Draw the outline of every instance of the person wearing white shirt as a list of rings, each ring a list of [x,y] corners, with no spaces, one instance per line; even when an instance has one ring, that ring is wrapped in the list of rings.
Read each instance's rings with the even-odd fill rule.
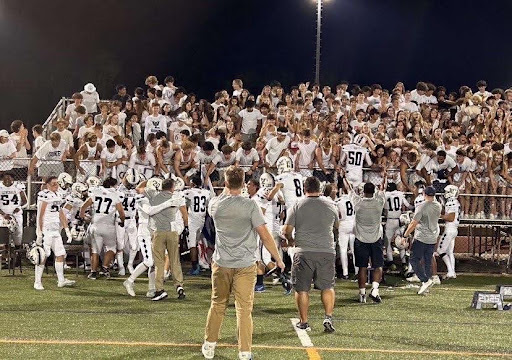
[[[46,141],[37,151],[30,162],[28,173],[33,176],[36,165],[38,168],[38,176],[43,177],[54,176],[58,176],[59,174],[64,172],[64,162],[68,154],[69,145],[61,138],[59,133],[53,132],[55,133],[50,134],[50,140]],[[44,160],[44,166],[41,166],[42,164],[40,160]]]
[[[16,155],[16,148],[13,142],[9,138],[9,134],[7,130],[1,130],[0,133],[0,172],[10,171],[13,167],[13,159]]]
[[[410,91],[406,91],[404,95],[404,99],[405,101],[400,103],[400,109],[406,110],[412,113],[418,111],[418,106],[416,103],[412,102],[412,96]]]
[[[256,149],[251,146],[253,145],[249,142],[244,142],[240,148],[236,151],[235,158],[235,166],[241,166],[245,173],[246,179],[252,177],[259,163],[260,158]]]
[[[60,135],[61,139],[65,141],[69,148],[73,147],[74,142],[72,132],[66,129],[66,124],[65,120],[61,119],[60,119],[56,121],[56,125],[57,129],[52,133],[57,133]]]
[[[34,139],[33,146],[33,151],[34,153],[44,144],[45,140],[42,135],[43,131],[43,129],[41,125],[37,124],[32,127],[32,134]]]
[[[69,122],[68,128],[72,131],[74,131],[76,126],[76,118],[80,115],[76,112],[76,108],[80,106],[84,106],[82,105],[83,99],[83,95],[79,93],[75,93],[71,96],[75,103],[70,104],[66,107],[65,116],[65,120]]]
[[[493,94],[487,91],[486,90],[487,84],[485,80],[481,80],[476,83],[477,89],[478,87],[478,92],[475,93],[475,95],[479,95],[484,100],[485,100],[490,96]]]
[[[274,167],[276,162],[288,148],[290,143],[290,139],[287,135],[288,129],[284,127],[278,127],[277,132],[277,136],[273,137],[266,145],[264,151],[264,160],[266,168]]]
[[[165,116],[160,113],[160,106],[157,102],[153,102],[151,109],[152,113],[146,117],[145,121],[144,138],[145,140],[150,133],[156,133],[160,131],[167,133],[167,121]]]
[[[311,133],[309,129],[302,130],[301,142],[300,140],[297,145],[299,149],[297,159],[297,170],[302,176],[307,177],[312,176],[312,172],[315,162],[315,151],[317,147],[317,143],[311,139]]]
[[[97,107],[100,101],[100,98],[95,86],[91,83],[87,83],[84,87],[84,90],[80,93],[83,97],[83,104],[85,107],[88,113],[93,114],[97,112],[98,111],[98,107]]]
[[[418,105],[420,105],[426,102],[426,95],[425,95],[428,90],[428,86],[426,83],[422,82],[418,82],[415,90],[411,91],[411,101],[415,101]]]
[[[241,129],[239,129],[242,135],[242,141],[249,141],[253,143],[255,142],[257,135],[260,131],[261,127],[262,116],[259,110],[254,108],[255,104],[253,100],[246,100],[246,108],[240,111],[238,115],[241,119]]]

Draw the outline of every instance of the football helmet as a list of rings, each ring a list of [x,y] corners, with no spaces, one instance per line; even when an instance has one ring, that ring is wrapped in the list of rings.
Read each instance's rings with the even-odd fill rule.
[[[248,192],[247,186],[244,182],[241,192],[241,196],[245,198],[250,198],[250,196]]]
[[[402,226],[406,226],[410,223],[413,216],[412,212],[408,211],[400,215],[399,221]]]
[[[162,179],[158,177],[153,177],[149,179],[146,184],[146,188],[150,189],[151,190],[161,191],[162,187]]]
[[[83,241],[86,235],[86,230],[81,226],[73,226],[70,231],[71,232],[71,236],[73,240],[73,241],[77,241],[79,242]]]
[[[29,252],[27,252],[27,257],[32,264],[37,265],[42,265],[45,263],[46,259],[46,254],[44,248],[36,245],[31,248]]]
[[[71,187],[71,195],[74,197],[82,200],[86,198],[87,194],[88,186],[80,182],[77,183],[74,183]]]
[[[134,187],[138,185],[140,181],[140,179],[139,172],[136,170],[132,168],[131,168],[127,170],[127,171],[124,178],[126,181],[127,185],[131,186],[129,187]]]
[[[14,233],[18,227],[18,224],[14,216],[11,215],[11,218],[8,220],[3,217],[1,217],[0,222],[0,227],[4,227],[7,228],[10,233]]]
[[[444,196],[446,199],[453,198],[457,198],[459,191],[458,187],[454,185],[447,185],[444,190],[445,190]]]
[[[364,146],[366,143],[366,139],[363,135],[359,134],[358,134],[354,136],[353,140],[353,144],[355,144],[359,146]]]
[[[60,188],[64,190],[68,188],[73,184],[73,180],[70,174],[64,172],[58,175],[57,181]]]
[[[274,179],[272,175],[268,173],[264,173],[260,176],[259,183],[261,188],[273,188],[275,184],[274,181]]]
[[[394,240],[394,243],[397,249],[402,250],[408,248],[409,244],[408,238],[400,236],[396,236]]]
[[[171,175],[171,177],[174,181],[174,191],[181,191],[184,189],[185,185],[185,183],[183,179],[179,177],[174,176],[176,175]]]
[[[97,187],[101,185],[101,179],[95,176],[89,176],[86,181],[86,183],[90,189],[92,187]]]
[[[278,158],[276,165],[278,174],[281,174],[293,171],[293,165],[292,161],[289,157],[285,156]]]

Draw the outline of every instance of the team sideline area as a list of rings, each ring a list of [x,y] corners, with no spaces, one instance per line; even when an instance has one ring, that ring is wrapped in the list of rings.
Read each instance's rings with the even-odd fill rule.
[[[337,280],[334,318],[338,331],[332,334],[325,334],[322,328],[323,310],[318,292],[312,291],[310,313],[311,331],[305,336],[297,332],[291,324],[297,312],[292,296],[284,296],[282,286],[273,286],[267,281],[267,292],[255,294],[254,317],[254,356],[260,359],[444,359],[512,359],[512,349],[510,345],[510,324],[512,311],[498,311],[491,309],[476,311],[469,306],[475,290],[494,290],[497,284],[512,283],[511,276],[489,276],[461,275],[432,288],[430,294],[419,299],[415,289],[399,278],[386,277],[387,285],[381,287],[382,304],[359,304],[356,300],[355,283]],[[15,276],[7,276],[4,269],[1,276],[2,288],[0,295],[0,320],[4,327],[0,340],[0,359],[43,359],[57,356],[62,359],[200,359],[205,318],[210,302],[210,278],[206,275],[185,278],[187,298],[182,301],[172,298],[165,302],[152,302],[144,296],[147,286],[147,278],[138,279],[135,286],[137,297],[128,297],[122,284],[125,278],[119,277],[108,280],[88,281],[83,274],[76,276],[68,274],[69,279],[77,280],[75,288],[58,288],[52,271],[44,274],[45,292],[32,290],[33,270],[27,270]],[[233,359],[237,357],[236,321],[234,307],[231,301],[216,352],[216,359]]]

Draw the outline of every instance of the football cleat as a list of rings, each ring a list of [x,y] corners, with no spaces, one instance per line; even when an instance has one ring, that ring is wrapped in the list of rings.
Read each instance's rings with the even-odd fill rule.
[[[178,286],[176,289],[176,290],[178,294],[178,299],[181,300],[185,299],[186,295],[183,287],[182,286]]]
[[[438,275],[433,275],[431,279],[432,279],[433,285],[440,285],[441,283],[441,281]]]
[[[123,286],[124,286],[127,292],[130,296],[135,297],[136,295],[134,289],[133,283],[127,280],[123,282]]]
[[[382,301],[382,300],[379,294],[377,293],[374,294],[374,293],[373,289],[370,293],[369,297],[376,303],[381,303]]]
[[[263,284],[261,285],[256,284],[254,290],[257,293],[261,293],[265,292],[265,286]]]
[[[238,359],[241,360],[253,360],[252,353],[250,352],[239,352],[239,356]]]
[[[98,273],[96,272],[92,272],[88,275],[88,279],[92,280],[96,280],[98,277]]]
[[[120,276],[124,276],[126,275],[126,271],[124,267],[122,268],[118,271],[118,275]]]
[[[409,282],[421,282],[421,281],[416,274],[413,275],[408,277],[405,279]]]
[[[76,283],[74,282],[76,281],[65,279],[61,282],[58,282],[58,286],[59,288],[72,286]]]
[[[359,294],[359,303],[366,303],[366,295],[364,294]]]
[[[33,286],[35,290],[44,290],[44,288],[42,284],[43,283],[34,283],[34,286]]]
[[[156,291],[154,295],[151,300],[154,301],[158,301],[163,300],[168,297],[168,294],[163,290],[159,290],[161,291]]]
[[[154,289],[152,290],[148,290],[147,294],[146,292],[146,297],[149,298],[153,298],[155,295],[155,291]]]

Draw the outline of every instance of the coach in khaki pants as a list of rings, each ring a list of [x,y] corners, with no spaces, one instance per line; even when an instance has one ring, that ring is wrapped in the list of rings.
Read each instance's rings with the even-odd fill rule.
[[[253,325],[252,314],[256,276],[256,268],[257,234],[276,262],[277,266],[284,270],[284,266],[273,239],[267,228],[260,208],[254,201],[240,196],[244,178],[244,172],[240,167],[230,166],[225,172],[225,189],[221,195],[212,199],[209,205],[209,212],[215,222],[216,236],[216,245],[212,260],[212,287],[211,306],[208,314],[205,332],[205,341],[202,347],[202,353],[206,359],[213,359],[216,343],[219,336],[222,323],[231,292],[234,292],[237,321],[239,359],[253,359],[251,354]]]
[[[180,258],[180,250],[179,237],[177,232],[173,231],[171,223],[175,221],[177,210],[181,211],[185,226],[187,226],[188,218],[185,205],[178,202],[176,206],[172,206],[150,217],[150,229],[153,233],[152,242],[152,249],[155,266],[155,296],[151,299],[154,301],[165,299],[168,295],[164,289],[164,278],[165,250],[167,249],[170,262],[170,268],[171,272],[179,299],[185,299],[185,292],[183,286],[183,276]],[[146,189],[145,194],[148,198],[152,206],[159,205],[173,197],[174,181],[171,179],[167,179],[162,182],[162,191],[159,192],[154,190]]]

